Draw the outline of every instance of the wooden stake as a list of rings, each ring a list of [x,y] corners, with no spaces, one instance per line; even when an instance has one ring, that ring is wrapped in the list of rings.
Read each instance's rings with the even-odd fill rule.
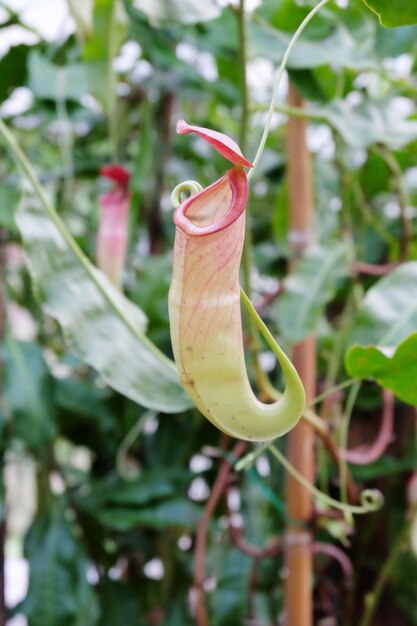
[[[286,572],[285,587],[285,626],[313,626],[313,611],[312,590],[313,568],[312,533],[308,526],[313,514],[313,503],[310,493],[297,481],[289,475],[287,482],[287,510],[290,521],[287,527],[285,538]],[[311,158],[306,146],[306,120],[290,118],[288,124],[288,163],[287,168],[290,214],[290,242],[295,252],[300,251],[312,242],[313,222],[313,191]],[[309,482],[314,482],[315,470],[314,443],[314,434],[312,428],[303,421],[290,432],[288,444],[288,459]],[[315,396],[316,376],[316,343],[314,337],[309,337],[294,348],[293,360],[306,389],[307,403]],[[288,101],[289,106],[303,107],[303,103],[291,86]]]

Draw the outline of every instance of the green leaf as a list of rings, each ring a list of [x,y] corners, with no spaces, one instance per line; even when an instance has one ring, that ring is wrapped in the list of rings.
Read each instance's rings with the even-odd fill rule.
[[[111,508],[96,511],[95,516],[105,526],[123,532],[139,526],[143,526],[155,529],[163,529],[169,527],[177,527],[193,529],[195,528],[202,514],[202,508],[198,505],[183,499],[178,498],[161,502],[149,507],[139,509],[112,506]]]
[[[366,345],[372,344],[385,347],[396,346],[411,334],[416,332],[417,326],[417,261],[404,263],[388,275],[377,282],[366,294],[355,317],[348,339],[348,346],[353,344]]]
[[[120,420],[117,408],[116,414],[111,400],[115,400],[126,419],[126,401],[121,398],[115,398],[113,391],[107,387],[97,385],[97,375],[89,369],[69,378],[54,380],[54,402],[57,408],[57,422],[62,435],[77,445],[84,445],[91,449],[96,459],[105,457],[114,459],[119,444],[124,431],[123,424],[124,420]],[[136,404],[132,406],[137,414]]]
[[[76,23],[77,33],[81,40],[87,40],[92,37],[93,25],[93,9],[92,5],[84,0],[68,0],[69,9]]]
[[[285,290],[277,302],[277,311],[279,324],[285,337],[294,342],[301,340],[317,329],[326,304],[331,300],[335,293],[338,279],[349,274],[349,247],[342,242],[329,247],[315,246],[308,249],[300,259],[295,270],[285,281]]]
[[[87,579],[88,560],[82,544],[76,535],[74,525],[67,520],[59,503],[53,501],[50,511],[38,517],[33,524],[26,539],[25,554],[29,562],[30,574],[28,594],[19,609],[27,616],[30,626],[56,626],[61,623],[70,626],[93,626],[97,623],[98,615],[97,599]]]
[[[0,61],[0,101],[5,100],[10,94],[13,89],[20,86],[25,83],[27,71],[27,67],[26,65],[28,53],[30,49],[28,46],[21,44],[20,45],[12,46],[7,54],[2,57]]]
[[[169,318],[166,304],[168,296],[172,264],[172,253],[171,251],[166,255],[153,256],[143,261],[138,270],[137,276],[129,294],[132,300],[139,303],[149,320],[149,331],[156,340],[163,341],[169,328]]]
[[[113,287],[106,277],[93,266],[83,254],[61,220],[51,207],[49,214],[35,202],[23,202],[16,215],[16,222],[24,240],[30,271],[38,297],[44,311],[58,320],[69,343],[75,348],[81,359],[96,369],[110,386],[143,406],[169,413],[179,412],[189,407],[190,403],[179,383],[174,364],[143,334],[145,322],[144,314]]]
[[[84,66],[80,64],[75,64],[63,66],[54,64],[36,50],[33,50],[29,57],[29,87],[37,98],[44,99],[56,100],[57,98],[78,101],[82,95],[89,92],[89,88],[86,71]]]
[[[96,374],[85,372],[84,367],[80,374],[76,373],[71,378],[56,379],[54,386],[54,400],[57,405],[70,413],[81,416],[84,420],[88,418],[106,422],[108,419],[112,419],[111,413],[106,405],[106,401],[113,396],[113,392],[109,389],[96,384]]]
[[[94,13],[93,18],[94,26],[92,36],[88,38],[83,49],[84,66],[89,82],[91,91],[102,104],[108,114],[113,116],[116,106],[116,81],[114,72],[112,68],[112,63],[125,39],[127,28],[127,17],[122,3],[117,0],[94,0]]]
[[[162,626],[179,626],[180,623],[183,626],[192,626],[195,624],[195,620],[190,617],[189,612],[189,605],[186,594],[177,593],[177,597],[170,605],[167,617]],[[186,577],[182,575],[182,579],[186,582]]]
[[[98,626],[107,626],[128,625],[134,623],[135,617],[141,615],[141,604],[137,586],[135,584],[122,581],[114,581],[104,577],[100,581],[97,590],[100,598],[101,614]]]
[[[141,477],[136,484],[131,482],[126,483],[114,493],[109,500],[110,505],[129,506],[141,506],[152,501],[164,499],[175,494],[175,486],[171,483],[165,480],[159,475],[153,477],[144,475],[139,476]]]
[[[94,0],[94,26],[93,35],[88,41],[83,49],[83,58],[87,61],[101,61],[107,59],[113,59],[116,55],[124,39],[127,27],[127,19],[122,5],[116,0]]]
[[[417,40],[417,25],[412,25],[394,29],[380,28],[378,29],[376,45],[376,52],[381,59],[388,57],[397,57],[403,54],[409,54],[414,47]]]
[[[401,609],[404,615],[404,622],[408,621],[412,624],[417,623],[417,614],[416,591],[414,583],[417,576],[417,558],[415,542],[416,542],[417,522],[417,518],[414,510],[414,519],[412,519],[410,531],[411,550],[403,549],[398,555],[395,566],[392,570],[390,578],[396,603]]]
[[[2,406],[0,409],[0,462],[3,464],[4,453],[7,446],[7,442],[5,436],[5,425],[6,419]],[[2,515],[3,497],[2,490],[0,488],[0,519]]]
[[[74,495],[75,506],[86,513],[104,526],[123,532],[139,526],[161,529],[170,526],[178,526],[190,528],[197,522],[201,513],[201,508],[185,498],[180,499],[177,494],[184,491],[193,476],[189,472],[171,468],[164,470],[149,470],[143,471],[137,480],[127,481],[116,476],[111,476],[101,481],[95,481],[91,483],[91,489],[86,495],[82,489]]]
[[[10,185],[2,184],[0,187],[0,205],[2,208],[0,212],[0,225],[11,233],[17,234],[17,230],[14,218],[14,211],[19,199],[20,195],[15,188]]]
[[[411,404],[417,404],[416,380],[417,374],[417,262],[409,262],[403,264],[387,276],[381,279],[367,292],[354,320],[348,340],[348,345],[356,344],[346,354],[346,368],[351,375],[361,378],[372,378],[382,386],[389,389],[402,400]]]
[[[144,12],[152,26],[158,27],[170,25],[174,23],[181,24],[190,24],[208,21],[217,18],[221,13],[221,7],[213,0],[204,0],[204,2],[195,2],[195,0],[152,0],[152,3],[147,0],[134,0],[134,6]]]
[[[221,563],[221,569],[218,573],[219,578],[217,583],[216,592],[212,597],[212,622],[213,626],[240,626],[244,623],[247,610],[247,594],[251,564],[251,560],[238,549],[232,548],[225,556],[223,551],[220,561]]]
[[[406,145],[417,138],[417,120],[408,120],[388,101],[365,100],[356,106],[345,100],[333,100],[329,105],[317,110],[317,115],[338,131],[348,145],[358,148],[366,148],[374,144],[382,143],[396,150]]]
[[[385,455],[376,461],[367,465],[359,466],[352,465],[351,467],[352,475],[355,481],[366,481],[385,476],[392,476],[409,471],[413,471],[415,468],[415,458],[404,458],[398,459]]]
[[[302,36],[292,52],[288,62],[288,69],[303,69],[314,68],[326,65],[345,67],[353,70],[368,69],[375,67],[373,48],[375,38],[376,26],[372,19],[363,19],[355,22],[354,27],[350,28],[342,23],[329,25],[327,36],[321,33],[319,37],[312,39],[307,30]],[[276,29],[265,22],[261,23],[251,22],[249,26],[249,54],[251,58],[266,57],[277,63],[281,61],[291,39],[292,32],[284,32]]]
[[[44,360],[41,347],[34,343],[20,342],[8,337],[6,344],[6,355],[5,387],[4,389],[6,408],[13,421],[13,434],[18,437],[33,451],[40,453],[45,453],[45,446],[50,443],[56,434],[55,411],[52,401],[52,380]]]
[[[111,476],[102,481],[95,481],[92,485],[91,493],[86,497],[77,496],[77,501],[80,506],[88,510],[92,509],[111,508],[115,506],[137,508],[153,502],[175,496],[178,489],[178,484],[190,479],[190,474],[184,471],[178,472],[171,467],[170,470],[150,470],[142,471],[138,479],[127,481],[119,477]]]
[[[417,5],[415,0],[363,0],[368,7],[378,15],[382,25],[388,27],[394,27],[417,24]]]
[[[346,356],[346,369],[351,376],[363,379],[368,378],[374,379],[379,385],[390,390],[404,402],[417,406],[417,333],[414,333],[398,345],[395,350],[389,350],[375,346],[352,346]]]

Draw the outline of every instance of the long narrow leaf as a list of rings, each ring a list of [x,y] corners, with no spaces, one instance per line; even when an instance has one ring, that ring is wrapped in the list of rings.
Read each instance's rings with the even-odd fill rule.
[[[0,132],[12,154],[30,182],[39,202],[24,202],[16,213],[16,221],[24,241],[30,271],[40,303],[44,311],[56,319],[60,324],[66,337],[82,359],[97,370],[109,385],[145,407],[169,413],[179,412],[189,407],[190,403],[179,383],[175,365],[144,335],[145,317],[142,311],[130,302],[112,286],[105,276],[89,262],[46,197],[29,163],[6,126],[0,121]]]

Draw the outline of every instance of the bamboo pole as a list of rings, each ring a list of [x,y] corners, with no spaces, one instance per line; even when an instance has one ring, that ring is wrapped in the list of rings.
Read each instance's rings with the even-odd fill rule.
[[[313,576],[313,552],[312,548],[313,536],[308,526],[313,514],[313,504],[311,496],[305,488],[289,475],[287,482],[287,508],[289,520],[286,531],[285,540],[286,573],[285,586],[285,626],[313,626],[312,580]],[[287,168],[290,214],[290,242],[295,253],[301,250],[311,242],[313,229],[313,191],[311,158],[306,146],[306,120],[290,118],[288,124],[287,140],[288,160]],[[314,450],[314,434],[312,428],[303,420],[290,433],[288,443],[288,459],[308,481],[314,482],[315,469]],[[309,337],[294,347],[293,360],[305,387],[307,403],[315,397],[316,373],[316,345],[314,337]],[[302,107],[303,102],[291,86],[288,98],[289,106]]]

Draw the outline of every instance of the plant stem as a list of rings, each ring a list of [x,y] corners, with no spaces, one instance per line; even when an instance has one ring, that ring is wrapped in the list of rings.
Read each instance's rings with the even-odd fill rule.
[[[245,0],[239,0],[239,8],[237,13],[239,44],[239,54],[240,84],[240,99],[241,109],[240,126],[239,141],[242,152],[245,153],[247,146],[247,138],[249,118],[249,102],[247,78],[247,29],[245,11]]]
[[[409,246],[411,235],[410,221],[407,214],[407,210],[411,203],[407,188],[406,187],[402,170],[393,152],[387,146],[378,146],[375,151],[385,162],[393,177],[394,186],[397,192],[400,211],[400,218],[402,230],[402,234],[400,244],[400,261],[407,260]]]
[[[145,203],[145,207],[151,255],[156,255],[162,253],[164,231],[161,210],[161,197],[164,191],[166,162],[170,147],[171,131],[171,120],[174,101],[174,93],[168,89],[161,89],[158,102],[155,107],[153,112],[154,116],[153,125],[155,129],[155,136],[154,147],[152,157],[153,164],[152,169],[152,181],[149,192],[146,196]]]
[[[347,330],[350,328],[354,305],[352,293],[349,293],[347,301],[338,321],[338,333],[335,339],[328,361],[324,384],[324,391],[319,398],[324,396],[324,401],[321,406],[320,415],[325,421],[329,417],[330,407],[333,406],[337,413],[341,413],[342,396],[340,394],[336,395],[333,390],[337,391],[353,385],[357,382],[357,379],[350,379],[341,383],[340,385],[335,385],[343,358],[343,353],[346,343]],[[342,486],[344,497],[344,501],[347,502],[351,499],[355,501],[357,494],[357,490],[350,474],[346,463],[342,457],[339,449],[335,446],[332,437],[322,438],[323,444],[332,457],[337,466]],[[327,463],[323,456],[323,448],[318,449],[318,472],[323,486],[328,484],[327,467]],[[350,516],[349,520],[351,523],[352,519]]]
[[[329,0],[321,0],[310,12],[302,22],[294,34],[285,53],[277,73],[267,118],[260,144],[257,151],[252,168],[248,175],[248,181],[252,178],[262,155],[270,128],[276,98],[281,80],[284,74],[289,57],[300,35],[313,17]],[[239,0],[238,21],[240,57],[241,85],[241,104],[242,108],[240,130],[240,136],[241,150],[245,152],[247,140],[247,131],[249,111],[248,92],[246,69],[247,63],[247,40],[245,10],[245,0]],[[262,395],[267,398],[269,394],[269,380],[262,370],[259,363],[259,354],[261,347],[258,333],[253,320],[249,318],[249,340],[256,382]],[[245,241],[242,258],[242,267],[244,291],[251,299],[251,289],[250,278],[252,263],[252,237],[250,227],[250,215],[247,208],[247,215]]]
[[[372,591],[365,596],[365,606],[363,615],[361,620],[359,626],[370,626],[381,596],[382,592],[401,553],[405,543],[408,539],[410,528],[408,523],[402,530],[396,540],[393,547],[378,576]]]
[[[271,123],[275,107],[275,102],[279,87],[283,76],[291,53],[300,36],[308,24],[314,16],[329,0],[321,0],[310,12],[305,18],[295,32],[286,50],[280,66],[276,75],[274,87],[270,105],[264,130],[256,155],[253,162],[254,167],[250,171],[248,175],[248,181],[252,178],[260,161],[265,146]]]
[[[108,128],[112,157],[116,161],[118,160],[119,150],[118,106],[117,91],[116,87],[117,85],[116,75],[113,69],[113,61],[118,51],[115,47],[114,42],[114,33],[117,29],[117,5],[114,1],[111,8],[111,14],[109,26],[109,30],[107,34],[108,40],[106,66],[106,99],[108,119]]]
[[[354,261],[352,264],[352,268],[353,272],[359,274],[363,274],[373,276],[384,276],[388,274],[398,267],[398,263],[374,264],[358,261]]]
[[[229,460],[224,460],[221,464],[203,513],[198,524],[196,537],[195,554],[194,577],[197,598],[196,605],[196,620],[197,626],[209,626],[209,621],[205,601],[204,587],[205,571],[205,557],[209,524],[219,501],[226,487],[232,465]],[[231,455],[237,458],[243,453],[247,446],[247,442],[239,441],[232,450]],[[225,450],[230,438],[223,434],[220,445],[221,449]]]
[[[357,382],[357,378],[353,378],[344,381],[334,386],[328,388],[323,392],[315,396],[309,404],[310,408],[311,407],[319,403],[326,398],[331,395],[350,386],[351,386]]]
[[[127,457],[129,450],[139,436],[142,432],[146,421],[150,418],[156,415],[154,411],[146,411],[135,423],[125,436],[122,441],[116,453],[116,469],[121,477],[126,480],[138,477],[130,475]]]
[[[321,114],[320,111],[310,108],[305,109],[297,106],[290,106],[287,104],[274,104],[274,113],[281,113],[289,117],[293,117],[310,121],[329,123],[325,115]],[[269,110],[265,104],[254,104],[249,107],[252,112],[263,111]]]
[[[247,148],[247,141],[249,114],[249,102],[247,78],[247,29],[245,11],[245,0],[239,0],[239,6],[237,13],[239,45],[240,89],[241,110],[239,140],[242,152],[245,153]],[[253,246],[249,203],[246,209],[246,217],[245,238],[242,255],[242,278],[243,288],[250,300],[252,295],[251,280],[251,272],[253,261]],[[249,340],[249,347],[257,386],[262,391],[264,378],[259,361],[259,353],[261,349],[261,344],[257,328],[252,316],[246,315]]]
[[[362,383],[359,381],[350,389],[346,404],[340,434],[340,447],[343,452],[340,461],[340,491],[342,502],[347,503],[348,499],[347,483],[348,469],[346,453],[348,442],[348,436],[350,420],[354,405]],[[350,516],[345,517],[350,524],[353,521]]]
[[[66,104],[65,93],[66,82],[67,76],[65,68],[60,67],[57,74],[56,97],[56,107],[57,117],[61,125],[62,129],[59,135],[59,143],[63,168],[66,173],[64,184],[65,201],[73,201],[74,183],[73,137],[73,132],[70,118],[69,118]]]
[[[394,411],[394,397],[392,393],[385,388],[383,391],[383,401],[381,422],[378,433],[374,441],[368,446],[362,446],[349,450],[344,451],[346,460],[350,463],[358,465],[366,465],[375,461],[380,458],[393,439]]]

